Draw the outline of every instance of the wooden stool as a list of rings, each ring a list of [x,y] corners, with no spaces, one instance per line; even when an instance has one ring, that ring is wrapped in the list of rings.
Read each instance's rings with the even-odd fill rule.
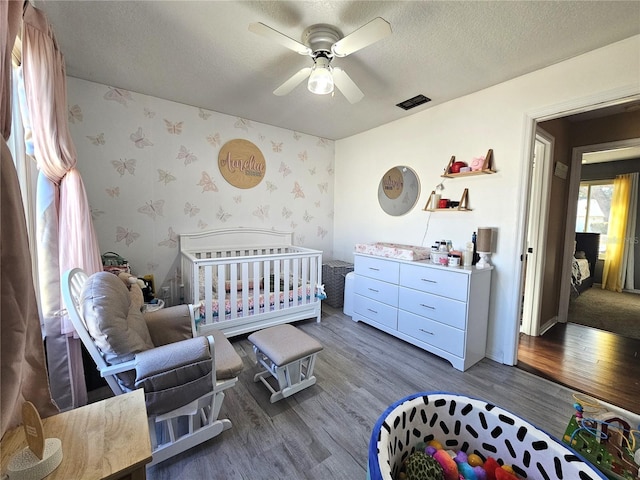
[[[257,331],[248,336],[248,340],[252,343],[257,362],[266,369],[254,375],[254,382],[262,381],[272,394],[269,400],[273,403],[296,393],[316,383],[316,378],[313,374],[316,354],[323,349],[322,345],[313,338],[291,325],[284,324]],[[278,392],[269,384],[265,377],[271,375],[278,381]]]

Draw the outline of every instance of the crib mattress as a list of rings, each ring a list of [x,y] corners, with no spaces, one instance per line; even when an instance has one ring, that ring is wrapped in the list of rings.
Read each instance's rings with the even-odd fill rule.
[[[286,292],[279,292],[276,297],[276,293],[272,292],[268,294],[261,292],[259,296],[259,304],[256,310],[254,293],[251,289],[248,293],[247,311],[245,312],[242,296],[239,293],[236,304],[236,312],[238,317],[244,317],[260,313],[271,311],[275,309],[277,296],[279,299],[279,308],[286,308],[294,304],[295,288]],[[218,299],[212,299],[213,322],[216,323],[231,318],[232,308],[232,302],[229,295],[226,295],[224,303],[224,318],[221,317],[220,310],[220,303]],[[305,291],[305,287],[302,286],[297,289],[297,303],[309,303],[314,300],[311,286],[307,286]],[[196,327],[205,323],[206,315],[206,305],[204,300],[198,303],[194,309],[196,316]]]

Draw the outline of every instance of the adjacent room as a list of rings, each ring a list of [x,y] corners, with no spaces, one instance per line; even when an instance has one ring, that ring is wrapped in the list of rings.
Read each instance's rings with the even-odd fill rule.
[[[640,1],[581,2],[515,1],[112,1],[4,0],[0,1],[2,161],[2,461],[0,473],[14,479],[38,469],[50,478],[419,479],[423,463],[437,471],[478,469],[511,478],[608,478],[615,469],[623,480],[636,480],[640,458],[640,263],[638,177],[640,170]]]

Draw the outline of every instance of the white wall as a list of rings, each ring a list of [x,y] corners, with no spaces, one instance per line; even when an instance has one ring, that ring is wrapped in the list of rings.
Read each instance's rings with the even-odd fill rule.
[[[78,168],[84,179],[101,251],[114,251],[128,259],[136,275],[154,274],[157,293],[164,286],[168,286],[174,302],[179,301],[178,251],[177,234],[216,228],[253,227],[293,232],[295,244],[322,250],[326,259],[332,258],[333,232],[334,142],[276,127],[246,120],[133,92],[117,91],[108,86],[68,77],[68,98],[70,129],[78,154]],[[218,153],[227,141],[237,138],[249,140],[259,147],[266,160],[266,174],[257,186],[247,189],[235,188],[223,178],[218,167]],[[132,141],[139,129],[149,142],[136,144]],[[203,179],[208,177],[212,182],[207,188]],[[158,207],[155,213],[149,210],[149,205]]]
[[[334,256],[352,262],[354,243],[382,241],[428,246],[438,239],[451,239],[455,246],[463,246],[479,226],[495,227],[498,232],[494,254],[487,356],[497,361],[512,364],[518,329],[521,267],[520,256],[523,236],[525,207],[528,197],[528,169],[531,147],[532,119],[640,92],[640,35],[631,38],[462,98],[429,108],[400,120],[336,142],[335,215]],[[406,165],[414,169],[421,181],[422,191],[416,207],[404,217],[390,217],[382,211],[377,202],[378,184],[383,174],[394,165]],[[474,157],[485,154],[489,148],[493,149],[496,174],[449,179],[439,177],[453,154],[457,160],[469,161]],[[426,212],[422,210],[431,192],[442,179],[445,187],[442,195],[458,200],[464,188],[469,188],[471,212]],[[424,94],[430,96],[427,85]]]

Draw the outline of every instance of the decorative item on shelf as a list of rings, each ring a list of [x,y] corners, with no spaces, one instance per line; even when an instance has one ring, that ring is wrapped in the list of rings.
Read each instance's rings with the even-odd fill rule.
[[[477,253],[479,254],[480,258],[476,265],[478,269],[490,268],[489,258],[492,251],[492,229],[488,227],[479,227],[477,237]]]
[[[452,156],[446,168],[442,177],[449,178],[460,176],[465,176],[481,174],[491,174],[496,173],[492,166],[493,160],[493,150],[489,149],[487,153],[484,157],[475,157],[468,166],[465,162],[457,161],[456,160],[455,156]]]
[[[440,198],[440,195],[432,191],[423,210],[426,211],[446,210],[459,211],[468,211],[472,210],[468,206],[468,188],[465,188],[461,197],[460,201],[452,201],[449,199],[444,199]]]

